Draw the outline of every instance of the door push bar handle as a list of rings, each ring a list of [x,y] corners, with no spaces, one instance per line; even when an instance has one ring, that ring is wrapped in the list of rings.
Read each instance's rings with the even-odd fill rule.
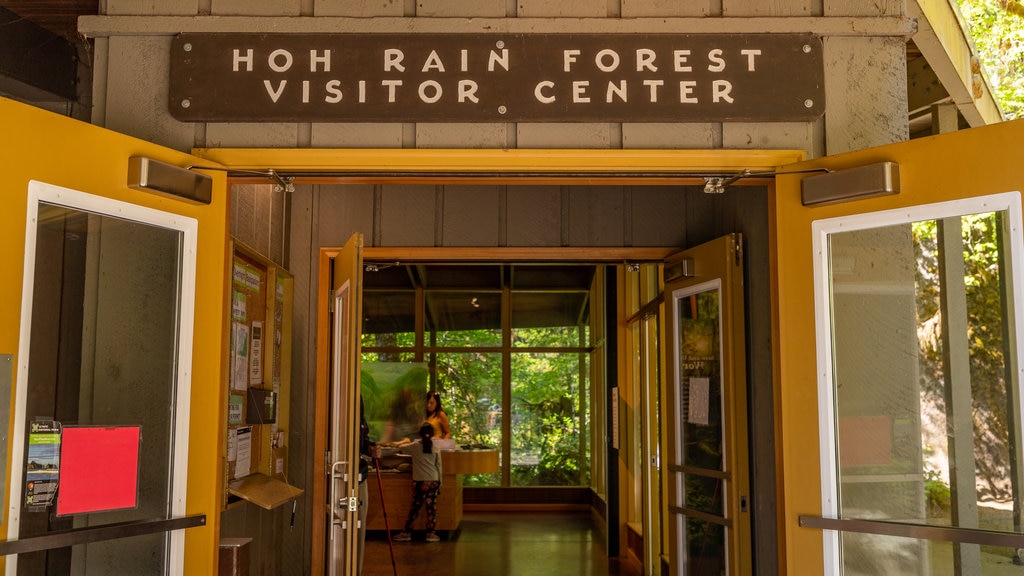
[[[330,498],[332,526],[340,526],[343,530],[347,527],[344,519],[340,520],[344,516],[338,513],[344,506],[344,499],[338,498],[338,493],[337,486],[340,474],[343,480],[346,474],[347,462],[343,461],[335,461],[331,467],[330,490]],[[330,532],[330,541],[334,540],[334,532],[333,528]]]
[[[942,541],[966,544],[976,544],[1015,548],[1024,548],[1024,534],[977,529],[915,524],[911,523],[879,520],[837,519],[806,515],[800,515],[799,520],[800,527],[841,531]]]

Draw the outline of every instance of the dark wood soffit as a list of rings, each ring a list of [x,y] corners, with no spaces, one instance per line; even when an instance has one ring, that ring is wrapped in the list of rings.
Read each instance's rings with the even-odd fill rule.
[[[69,41],[74,44],[84,41],[78,34],[77,25],[78,17],[82,15],[99,15],[99,0],[0,0],[0,7],[8,10]]]

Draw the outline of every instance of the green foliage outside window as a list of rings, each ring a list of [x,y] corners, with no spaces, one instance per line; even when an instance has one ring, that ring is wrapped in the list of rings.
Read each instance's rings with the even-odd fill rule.
[[[1024,6],[1017,0],[958,0],[960,9],[976,47],[981,61],[996,97],[1007,119],[1024,118]]]
[[[589,375],[588,354],[579,346],[588,336],[577,327],[516,329],[513,338],[517,346],[510,351],[508,394],[512,405],[504,406],[502,352],[494,351],[495,331],[488,329],[441,332],[433,335],[432,346],[446,348],[445,352],[425,353],[424,358],[432,367],[432,387],[441,393],[442,402],[451,422],[452,438],[463,447],[502,449],[503,419],[510,420],[510,483],[514,486],[576,486],[589,484],[590,445],[589,440]],[[414,347],[415,339],[412,334],[363,335],[365,361],[395,361],[408,355],[375,351],[385,347]],[[465,486],[500,486],[502,474],[466,475],[463,480]]]
[[[987,213],[961,217],[967,330],[975,456],[977,460],[977,487],[984,500],[1012,501],[1011,471],[1015,465],[1011,443],[1016,434],[1012,432],[1011,394],[1008,388],[1004,316],[1006,312],[1003,301],[1004,267],[1002,245],[1001,214]],[[946,412],[945,386],[949,377],[944,371],[943,363],[940,264],[941,257],[937,221],[926,221],[913,224],[917,266],[918,337],[921,344],[920,377],[922,404],[942,413]],[[934,466],[926,462],[925,480],[931,499],[941,483],[949,483]]]

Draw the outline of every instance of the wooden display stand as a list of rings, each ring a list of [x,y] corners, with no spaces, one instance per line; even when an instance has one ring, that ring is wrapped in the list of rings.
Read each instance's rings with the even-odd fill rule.
[[[442,484],[437,506],[436,530],[447,531],[458,530],[463,516],[463,495],[462,474],[493,473],[499,471],[497,450],[461,451],[442,451]],[[367,479],[368,489],[367,530],[383,530],[387,528],[382,512],[380,486],[383,486],[388,525],[393,532],[402,531],[412,503],[412,478],[410,472],[381,471],[379,480],[376,472],[372,471]],[[425,530],[426,510],[421,508],[414,525],[414,530]]]
[[[224,471],[226,488],[225,505],[231,502],[230,495],[272,510],[301,494],[302,490],[288,484],[286,476],[288,405],[290,377],[292,301],[293,280],[289,273],[240,243],[232,241],[231,302],[229,323],[230,347],[226,354],[227,372],[227,453]]]

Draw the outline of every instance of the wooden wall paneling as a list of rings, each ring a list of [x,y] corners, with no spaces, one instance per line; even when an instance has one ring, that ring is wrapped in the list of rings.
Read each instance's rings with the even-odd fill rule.
[[[508,246],[557,246],[561,244],[562,206],[562,188],[557,185],[548,185],[544,186],[508,186],[506,195],[505,226]]]
[[[315,206],[304,203],[302,209],[312,211],[293,219],[293,223],[306,218],[312,218],[316,224],[314,230],[310,231],[313,244],[308,255],[312,264],[317,261],[319,247],[342,246],[354,232],[362,232],[367,239],[372,238],[377,217],[374,211],[375,186],[371,184],[331,185],[314,186]]]
[[[681,248],[685,246],[686,222],[686,186],[659,186],[653,187],[635,186],[629,188],[631,192],[631,214],[632,246],[669,246]]]
[[[491,247],[502,245],[502,230],[504,226],[504,207],[501,202],[504,187],[495,185],[487,186],[483,185],[477,186],[447,185],[442,188],[443,200],[441,216],[442,242],[443,246],[468,246]]]
[[[435,227],[437,220],[437,193],[434,186],[400,185],[384,185],[381,190],[380,213],[380,236],[382,245],[401,246],[435,246]]]
[[[574,186],[569,189],[570,198],[568,223],[569,233],[569,244],[575,246],[622,246],[624,237],[623,213],[624,209],[623,188],[618,186]]]

